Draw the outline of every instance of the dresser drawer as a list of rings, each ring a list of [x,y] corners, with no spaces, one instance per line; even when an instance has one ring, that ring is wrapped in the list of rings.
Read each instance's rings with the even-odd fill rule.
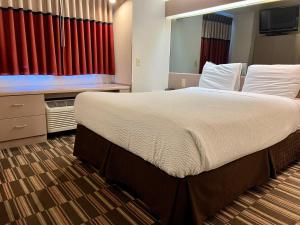
[[[46,120],[45,115],[41,115],[39,116],[23,117],[19,118],[7,119],[0,120],[0,142],[1,142],[18,139],[42,135],[46,134]]]
[[[43,95],[26,95],[22,96],[12,96],[0,97],[0,119],[5,119],[9,118],[22,117],[38,115],[42,115],[45,114],[44,99]]]

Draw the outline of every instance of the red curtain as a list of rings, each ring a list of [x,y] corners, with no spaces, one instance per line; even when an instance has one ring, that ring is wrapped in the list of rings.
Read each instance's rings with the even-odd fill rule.
[[[231,33],[232,23],[232,19],[233,18],[217,14],[209,14],[203,16],[202,37],[200,57],[200,65],[199,72],[202,73],[203,68],[206,62],[211,62],[217,64],[224,64],[228,63]]]
[[[228,63],[229,53],[230,44],[230,40],[226,40],[210,38],[202,38],[201,46],[200,67],[200,73],[202,73],[203,68],[205,64],[207,61],[212,62],[216,64],[224,64]]]
[[[0,75],[33,74],[62,75],[93,74],[115,74],[114,42],[113,27],[111,23],[96,22],[91,20],[74,19],[66,18],[60,19],[61,17],[49,14],[38,13],[10,8],[0,8]],[[60,34],[63,26],[64,35]]]

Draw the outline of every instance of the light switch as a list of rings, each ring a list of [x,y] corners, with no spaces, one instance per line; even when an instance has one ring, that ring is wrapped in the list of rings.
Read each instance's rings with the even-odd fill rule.
[[[140,67],[141,65],[141,59],[140,58],[136,58],[136,67]]]

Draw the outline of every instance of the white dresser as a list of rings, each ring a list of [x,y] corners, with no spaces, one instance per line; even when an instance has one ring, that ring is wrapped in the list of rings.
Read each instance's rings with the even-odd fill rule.
[[[6,96],[0,97],[0,148],[16,146],[23,144],[26,144],[46,141],[47,136],[46,121],[44,102],[44,95],[22,95],[18,96]]]

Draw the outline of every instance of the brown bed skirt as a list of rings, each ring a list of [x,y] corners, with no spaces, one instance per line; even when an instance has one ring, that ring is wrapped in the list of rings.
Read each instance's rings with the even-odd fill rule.
[[[271,178],[275,178],[277,173],[283,170],[289,166],[292,163],[300,159],[300,130],[298,130],[292,134],[282,141],[269,148],[269,152],[272,169],[271,171],[273,176]]]
[[[299,159],[300,147],[300,133],[298,132],[291,135],[283,141],[269,148],[247,156],[225,165],[217,169],[202,173],[198,175],[181,178],[172,177],[150,163],[116,145],[83,126],[78,125],[74,151],[74,155],[78,157],[82,160],[92,164],[98,168],[102,176],[106,177],[111,182],[117,184],[146,203],[150,209],[152,214],[163,224],[186,224],[202,224],[204,220],[213,215],[232,201],[239,195],[248,189],[265,182],[278,171],[285,167],[293,161]]]

